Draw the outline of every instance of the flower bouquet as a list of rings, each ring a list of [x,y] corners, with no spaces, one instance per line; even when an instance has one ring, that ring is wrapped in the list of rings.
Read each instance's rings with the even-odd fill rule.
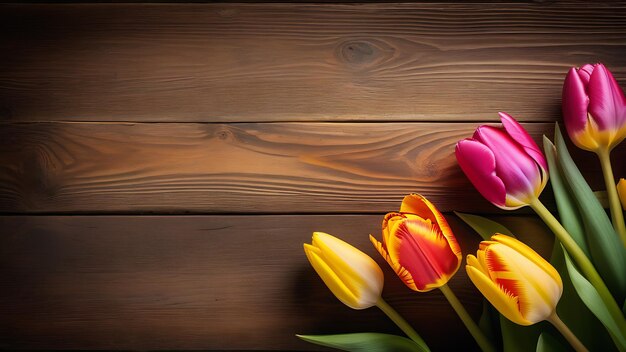
[[[440,290],[483,351],[510,351],[532,349],[539,351],[626,351],[626,229],[623,210],[626,206],[626,182],[623,178],[616,186],[610,159],[610,151],[626,138],[626,97],[609,71],[602,63],[570,69],[564,82],[562,108],[567,134],[576,146],[598,154],[605,182],[611,218],[574,164],[557,124],[553,141],[543,136],[543,152],[519,123],[507,113],[500,113],[502,127],[479,126],[472,137],[456,143],[455,154],[461,169],[483,197],[501,209],[512,210],[527,206],[533,209],[556,236],[552,257],[545,259],[519,240],[501,224],[472,214],[456,214],[483,237],[476,254],[466,256],[465,271],[489,304],[483,315],[499,315],[498,324],[479,326],[470,316],[447,284],[461,266],[463,259],[460,247],[444,216],[429,200],[418,194],[406,195],[397,212],[390,212],[383,218],[381,240],[370,234],[372,244],[406,286],[417,292]],[[380,308],[407,336],[376,333],[363,333],[332,335],[297,335],[305,341],[348,351],[430,351],[427,343],[381,296],[384,280],[382,270],[371,257],[329,233],[315,232],[311,244],[303,245],[306,255],[312,266],[335,296],[352,309]],[[551,185],[559,214],[553,215],[539,197],[549,181]],[[527,348],[519,348],[521,340]]]

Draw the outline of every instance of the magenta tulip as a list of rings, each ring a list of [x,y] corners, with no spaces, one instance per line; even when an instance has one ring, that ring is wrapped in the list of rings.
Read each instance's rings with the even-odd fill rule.
[[[617,192],[610,157],[611,150],[626,138],[626,97],[609,70],[602,64],[592,65],[588,64],[578,69],[574,68],[570,69],[564,82],[563,91],[562,107],[566,129],[573,143],[582,149],[594,152],[598,155],[602,168],[609,201],[613,226],[626,247],[626,225]]]
[[[597,151],[604,148],[611,150],[626,137],[626,99],[623,92],[609,70],[602,64],[587,64],[578,69],[572,67],[564,80],[562,106],[565,125],[571,140],[580,148],[591,151]]]
[[[547,163],[541,151],[523,127],[512,117],[504,112],[499,113],[504,128],[498,128],[484,125],[477,128],[472,138],[459,141],[456,146],[456,157],[462,170],[480,193],[493,204],[503,209],[512,210],[528,205],[537,198],[544,188],[548,180]]]

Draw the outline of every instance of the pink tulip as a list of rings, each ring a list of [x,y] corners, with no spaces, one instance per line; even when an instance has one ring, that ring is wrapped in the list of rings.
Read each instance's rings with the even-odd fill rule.
[[[578,69],[572,67],[566,77],[563,88],[562,104],[565,126],[572,141],[580,148],[591,151],[606,148],[610,151],[626,137],[626,99],[623,92],[609,70],[602,64],[587,64]]]
[[[462,140],[457,143],[455,153],[461,168],[478,191],[488,200],[495,205],[503,209],[512,210],[528,205],[539,196],[547,183],[548,177],[546,160],[541,151],[523,127],[512,117],[504,112],[499,113],[504,128],[498,128],[484,125],[477,128],[472,138]]]

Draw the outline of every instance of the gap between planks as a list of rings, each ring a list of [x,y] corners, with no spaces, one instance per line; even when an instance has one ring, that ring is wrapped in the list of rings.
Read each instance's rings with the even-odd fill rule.
[[[203,125],[226,125],[249,124],[355,124],[353,123],[366,124],[397,123],[410,124],[441,124],[445,123],[456,124],[484,124],[497,125],[501,122],[481,119],[473,120],[462,120],[458,119],[446,120],[439,119],[425,120],[408,120],[394,119],[364,120],[356,118],[354,119],[343,119],[335,121],[321,120],[268,120],[264,121],[252,120],[244,120],[228,122],[220,121],[175,121],[143,120],[109,120],[95,121],[73,120],[34,120],[22,121],[0,120],[0,125],[18,125],[41,124],[59,124],[112,125],[128,125],[151,124],[187,124],[192,125],[196,124]],[[519,122],[522,124],[543,124],[550,123],[543,120],[525,120]]]

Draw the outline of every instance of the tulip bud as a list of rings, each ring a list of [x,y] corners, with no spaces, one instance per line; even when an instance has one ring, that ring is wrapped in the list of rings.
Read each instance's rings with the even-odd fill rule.
[[[562,109],[566,128],[571,140],[580,148],[594,152],[604,148],[611,150],[626,137],[626,99],[623,92],[609,70],[602,64],[592,65],[588,64],[578,69],[572,67],[565,78],[562,95]]]
[[[541,151],[526,131],[516,120],[506,113],[499,113],[504,128],[498,128],[484,125],[477,128],[472,138],[459,141],[456,146],[455,154],[460,167],[478,191],[488,200],[495,205],[503,209],[512,210],[528,205],[534,200],[538,198],[548,181],[547,163]]]
[[[395,213],[388,213],[383,220],[382,237],[382,243],[377,241],[371,234],[370,239],[376,248],[406,285],[415,291],[426,292],[446,284],[459,268],[462,257],[460,248],[450,228],[442,214],[427,199],[420,195],[413,194],[404,198],[400,211]]]
[[[622,206],[623,210],[626,210],[626,179],[622,178],[621,178],[617,185],[617,189]]]
[[[479,290],[500,313],[510,320],[520,325],[530,325],[548,319],[554,312],[563,290],[562,280],[555,268],[529,247],[513,237],[497,234],[488,241],[481,241],[476,257],[468,254],[466,269],[471,280]]]
[[[310,263],[327,286],[342,303],[354,309],[364,309],[375,305],[380,299],[384,281],[383,272],[376,262],[369,256],[347,243],[331,235],[320,232],[314,232],[312,239],[312,245],[304,244],[305,253]]]

